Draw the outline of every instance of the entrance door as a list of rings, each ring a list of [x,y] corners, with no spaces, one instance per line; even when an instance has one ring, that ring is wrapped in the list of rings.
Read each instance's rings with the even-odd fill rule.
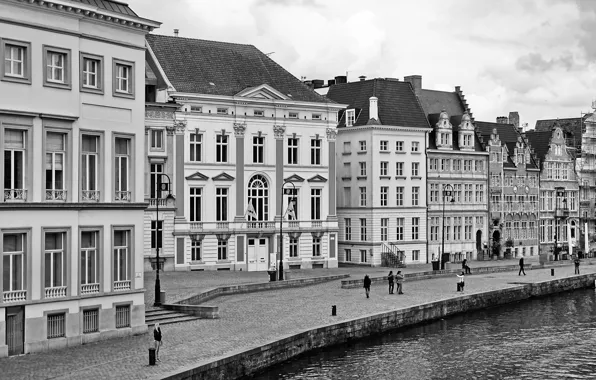
[[[20,355],[24,353],[24,306],[20,306],[18,307],[10,307],[6,309],[6,339],[8,347],[8,356]]]
[[[248,261],[248,271],[264,271],[268,270],[268,265],[267,261],[268,253],[268,238],[249,238],[248,241],[247,257]]]

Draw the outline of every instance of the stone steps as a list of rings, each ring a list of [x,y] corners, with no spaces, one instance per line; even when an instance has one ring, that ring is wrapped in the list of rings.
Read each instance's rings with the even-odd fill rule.
[[[164,325],[183,322],[196,320],[199,319],[198,317],[178,312],[161,309],[157,309],[153,310],[146,310],[145,315],[145,321],[148,326],[152,326],[156,323],[160,323],[160,325]]]

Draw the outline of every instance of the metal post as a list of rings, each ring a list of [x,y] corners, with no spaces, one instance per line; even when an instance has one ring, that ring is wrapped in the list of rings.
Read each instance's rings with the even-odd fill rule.
[[[440,262],[441,264],[440,269],[444,269],[443,254],[444,256],[444,241],[445,243],[444,234],[444,230],[445,224],[444,226],[445,218],[445,196],[449,196],[452,197],[453,189],[453,187],[449,184],[447,184],[443,186],[442,194],[443,202],[443,206],[442,227],[442,244]],[[451,202],[455,202],[453,198],[451,198]]]
[[[281,187],[281,194],[280,201],[281,205],[280,209],[282,213],[281,215],[280,224],[279,248],[280,263],[279,268],[279,279],[281,282],[284,278],[283,277],[283,218],[283,191],[285,183],[286,182],[284,182]]]
[[[160,288],[159,265],[159,252],[160,248],[159,235],[160,226],[159,219],[159,202],[161,194],[161,176],[157,174],[157,183],[156,214],[156,267],[155,295],[154,306],[161,306],[161,292]]]

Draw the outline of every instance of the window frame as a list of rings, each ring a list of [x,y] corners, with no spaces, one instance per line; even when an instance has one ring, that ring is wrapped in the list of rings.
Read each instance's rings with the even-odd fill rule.
[[[63,279],[62,286],[66,286],[66,296],[73,295],[73,290],[71,285],[70,287],[72,274],[71,271],[71,256],[72,252],[71,241],[71,227],[53,227],[51,228],[42,228],[42,244],[43,260],[41,260],[41,272],[42,280],[40,281],[41,293],[40,297],[45,300],[46,296],[46,274],[45,276],[46,268],[45,259],[47,252],[45,242],[46,234],[51,233],[59,233],[63,234],[63,257],[62,261]],[[51,288],[56,286],[50,286]]]
[[[0,118],[0,160],[2,163],[2,169],[6,165],[4,155],[5,157],[5,151],[10,150],[14,151],[19,149],[6,147],[5,138],[6,130],[15,130],[24,133],[24,139],[23,170],[23,190],[27,193],[32,189],[33,183],[33,164],[32,166],[33,155],[32,142],[33,144],[32,132],[32,128],[30,125],[18,123],[11,123],[3,122]],[[7,190],[8,188],[4,179],[6,172],[5,170],[0,180],[1,186],[0,200],[6,202],[15,200],[17,199],[5,197],[4,190]],[[22,200],[27,202],[27,195],[30,199],[30,194],[22,194],[26,198]]]
[[[4,235],[24,234],[23,260],[22,264],[23,272],[22,285],[23,289],[21,290],[26,291],[25,300],[31,300],[32,286],[32,272],[31,268],[32,264],[32,246],[31,244],[32,232],[31,228],[8,228],[4,229],[0,229],[0,257],[3,261],[5,253],[3,245],[4,243]],[[0,295],[3,296],[4,292],[11,291],[18,291],[16,290],[8,290],[4,289],[4,276],[3,280],[0,284]]]
[[[43,132],[43,160],[44,160],[42,173],[43,177],[43,186],[44,196],[41,197],[46,201],[54,201],[47,199],[47,190],[62,190],[66,192],[63,202],[67,202],[72,200],[72,183],[73,167],[72,163],[73,159],[72,136],[72,129],[70,128],[57,127],[52,125],[44,125]],[[49,151],[47,149],[47,137],[48,133],[59,133],[64,135],[64,143],[63,176],[63,184],[62,189],[47,189],[46,183],[47,179],[45,164],[46,155]]]
[[[165,150],[166,141],[165,143],[166,132],[165,128],[159,128],[155,127],[157,128],[149,128],[149,150],[153,152],[164,152]],[[161,146],[154,145],[157,140],[154,139],[154,132],[156,137],[158,132],[161,134]]]
[[[355,121],[355,109],[349,109],[347,110],[346,111],[346,127],[350,127],[354,125]]]
[[[80,77],[79,81],[80,87],[80,92],[84,92],[98,94],[103,95],[105,86],[104,79],[105,78],[104,73],[105,69],[103,56],[83,52],[79,52],[79,65]],[[98,62],[98,66],[96,76],[96,87],[86,86],[84,85],[85,71],[85,62],[88,60],[93,60]]]
[[[135,225],[112,225],[110,242],[111,246],[110,255],[110,278],[111,282],[110,289],[114,293],[114,283],[118,281],[130,281],[130,290],[135,290],[134,271],[136,263],[134,262],[135,254]],[[115,231],[124,231],[128,233],[128,246],[127,259],[128,267],[126,271],[128,278],[124,280],[120,279],[118,280],[114,277],[115,253]]]
[[[189,186],[189,201],[188,205],[189,209],[189,213],[188,217],[190,223],[198,222],[202,222],[203,201],[203,194],[204,186]],[[198,219],[197,216],[197,210],[198,212]],[[198,203],[196,202],[198,198]]]
[[[228,134],[223,133],[221,134],[216,134],[216,139],[215,143],[216,147],[216,156],[215,163],[229,163],[230,148],[229,150],[230,144],[230,139]]]
[[[136,84],[135,77],[135,62],[121,59],[117,58],[112,58],[112,96],[124,98],[135,99],[135,88]],[[123,91],[118,89],[118,66],[124,66],[129,67],[128,87],[127,91]]]
[[[216,222],[229,222],[230,202],[230,188],[226,186],[219,186],[215,188],[215,216]]]
[[[72,54],[71,49],[62,48],[49,45],[42,45],[42,49],[43,53],[42,57],[43,79],[43,86],[70,90],[72,89]],[[63,78],[62,82],[53,81],[48,78],[47,68],[48,66],[48,53],[55,53],[64,55]]]
[[[89,189],[83,190],[83,186],[85,185],[82,180],[85,168],[82,166],[83,154],[88,152],[83,152],[83,136],[91,136],[96,138],[97,146],[97,152],[95,153],[96,159],[96,178],[95,191],[99,192],[98,199],[95,201],[99,202],[103,201],[105,192],[102,189],[105,182],[104,177],[105,172],[104,157],[103,153],[104,151],[104,137],[103,132],[81,129],[79,135],[79,198],[82,202],[87,201],[94,201],[93,199],[85,200],[83,198],[83,191],[90,191]]]
[[[311,138],[310,143],[310,156],[311,160],[310,164],[312,165],[321,166],[322,164],[322,140],[319,138]]]
[[[82,285],[99,284],[99,292],[94,294],[103,293],[103,281],[102,283],[104,269],[103,266],[103,259],[104,255],[102,253],[104,252],[103,245],[103,226],[80,226],[78,236],[78,255],[77,259],[78,269],[78,285],[80,294],[82,294]],[[82,266],[81,262],[82,250],[82,234],[85,232],[89,232],[96,233],[96,245],[95,249],[96,253],[96,283],[83,283],[82,273],[81,272]]]
[[[4,38],[0,38],[0,55],[2,58],[0,61],[0,80],[3,81],[10,82],[27,84],[31,85],[31,77],[32,79],[31,70],[31,42],[10,39]],[[25,49],[24,50],[23,67],[23,76],[21,77],[6,74],[5,59],[5,53],[7,45]]]
[[[322,220],[323,198],[323,188],[311,188],[310,196],[311,210],[310,216],[312,221],[316,220],[317,221]]]
[[[288,137],[287,140],[287,165],[298,165],[299,163],[299,138],[297,137]]]
[[[196,130],[193,134],[192,131],[189,135],[189,162],[198,163],[203,162],[202,158],[203,154],[203,137],[204,137],[203,133],[197,133]],[[198,158],[197,155],[197,149],[198,151]],[[194,153],[194,158],[192,153],[192,152]]]
[[[265,136],[260,136],[254,135],[252,139],[252,164],[265,164]]]
[[[116,201],[123,201],[132,202],[135,198],[135,176],[131,175],[131,171],[135,164],[135,134],[126,134],[117,132],[119,133],[112,133],[111,143],[112,147],[112,152],[111,167],[114,168],[112,175],[114,189],[113,198]],[[116,190],[116,174],[115,165],[118,157],[128,157],[126,185],[128,190]],[[128,148],[128,156],[123,155],[117,156],[116,149],[116,139],[118,138],[127,140]],[[122,192],[124,191],[130,193],[127,199],[122,198],[118,199],[116,197],[117,192]]]

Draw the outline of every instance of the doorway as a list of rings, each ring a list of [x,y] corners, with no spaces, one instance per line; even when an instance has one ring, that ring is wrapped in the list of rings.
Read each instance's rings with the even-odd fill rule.
[[[24,306],[18,306],[16,307],[10,307],[6,308],[6,340],[8,348],[8,356],[20,355],[24,353]]]
[[[476,248],[477,252],[480,252],[482,249],[482,230],[478,230],[476,234]]]
[[[249,238],[248,241],[247,257],[248,261],[248,271],[266,271],[268,268],[268,261],[267,263],[268,256],[269,246],[267,238]]]

